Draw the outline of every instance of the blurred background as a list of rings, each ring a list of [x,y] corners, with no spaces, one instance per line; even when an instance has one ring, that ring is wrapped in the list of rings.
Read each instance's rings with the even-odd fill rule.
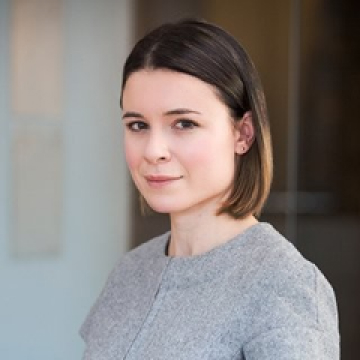
[[[0,0],[0,360],[59,360],[80,359],[84,347],[77,331],[116,261],[124,252],[168,228],[167,216],[153,215],[145,218],[140,215],[138,197],[127,175],[122,149],[122,133],[118,103],[122,66],[127,54],[136,40],[161,23],[185,17],[200,17],[218,24],[232,33],[247,49],[260,72],[268,102],[274,144],[275,176],[271,194],[261,219],[270,222],[319,267],[334,286],[339,306],[342,343],[342,360],[360,359],[360,163],[360,124],[357,106],[360,102],[360,2],[353,0],[133,0]]]

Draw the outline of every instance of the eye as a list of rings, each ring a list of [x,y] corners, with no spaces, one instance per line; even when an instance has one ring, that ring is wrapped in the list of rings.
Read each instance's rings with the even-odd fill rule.
[[[148,124],[142,121],[133,121],[128,123],[127,122],[126,126],[129,130],[135,132],[139,132],[148,128]]]
[[[195,122],[191,120],[186,119],[182,119],[177,121],[176,122],[174,126],[174,127],[181,130],[192,129],[199,126],[198,125],[196,122]]]

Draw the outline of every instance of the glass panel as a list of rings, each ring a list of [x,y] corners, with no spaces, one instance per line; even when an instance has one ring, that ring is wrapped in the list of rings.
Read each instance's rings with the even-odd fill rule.
[[[57,116],[61,114],[63,103],[63,64],[64,60],[63,47],[63,5],[62,0],[54,0],[50,2],[45,0],[12,0],[11,23],[11,75],[12,109],[16,115]]]
[[[360,52],[360,10],[359,3],[354,1],[328,0],[302,0],[301,45],[301,66],[300,109],[298,161],[298,198],[297,245],[306,257],[318,265],[333,285],[337,295],[340,317],[340,326],[342,341],[342,359],[360,359],[359,335],[360,331],[360,263],[358,259],[360,252],[360,193],[358,189],[360,182],[360,143],[357,139],[360,132],[360,124],[357,118],[357,112],[360,74],[358,65]]]

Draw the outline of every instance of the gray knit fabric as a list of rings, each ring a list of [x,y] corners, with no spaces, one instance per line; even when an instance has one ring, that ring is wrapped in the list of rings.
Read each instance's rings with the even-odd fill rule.
[[[169,257],[165,255],[170,233],[155,238],[126,254],[112,272],[104,289],[84,323],[80,332],[86,344],[83,360],[113,360],[117,359],[138,360],[266,360],[339,360],[339,341],[337,311],[333,290],[320,271],[311,263],[304,259],[291,243],[284,238],[268,223],[258,223],[226,243],[198,256],[184,257]]]

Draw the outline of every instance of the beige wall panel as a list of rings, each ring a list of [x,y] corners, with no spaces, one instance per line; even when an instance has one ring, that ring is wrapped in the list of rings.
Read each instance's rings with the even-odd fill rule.
[[[12,0],[11,23],[11,69],[12,107],[15,114],[40,115],[47,115],[54,116],[59,115],[62,107],[63,79],[63,33],[62,0]]]
[[[14,128],[14,136],[12,152],[12,162],[13,166],[12,181],[13,214],[12,219],[12,241],[14,253],[21,256],[36,255],[44,255],[58,253],[61,247],[62,180],[62,143],[61,128],[56,126],[30,125],[21,125]]]

